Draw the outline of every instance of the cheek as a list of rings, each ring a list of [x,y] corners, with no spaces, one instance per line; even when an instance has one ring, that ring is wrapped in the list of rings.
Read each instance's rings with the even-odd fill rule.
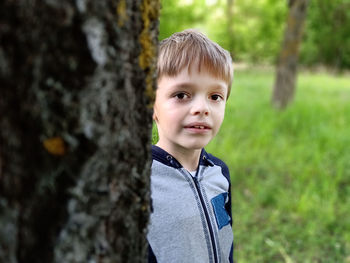
[[[183,115],[181,114],[177,111],[167,111],[165,114],[165,112],[159,115],[161,115],[160,121],[163,128],[169,131],[169,133],[173,132],[177,132],[181,129],[183,122]]]
[[[174,113],[165,106],[167,105],[162,105],[162,107],[155,105],[153,111],[153,118],[156,122],[157,123],[163,126],[165,127],[163,128],[167,128],[171,123],[176,115],[177,114],[172,114]]]
[[[171,111],[167,112],[167,113],[165,117],[166,121],[167,122],[169,126],[173,126],[173,125],[178,123],[179,121],[180,123],[180,115],[176,112]]]
[[[218,129],[219,129],[224,119],[225,112],[225,108],[224,106],[219,109],[218,110],[215,115],[214,120],[216,124]]]

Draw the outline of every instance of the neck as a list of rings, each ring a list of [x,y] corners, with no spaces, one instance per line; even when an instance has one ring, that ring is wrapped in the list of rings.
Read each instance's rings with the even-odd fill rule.
[[[189,171],[194,171],[197,169],[201,152],[201,149],[188,149],[181,147],[167,147],[159,142],[156,145],[166,151],[178,160],[183,167]]]

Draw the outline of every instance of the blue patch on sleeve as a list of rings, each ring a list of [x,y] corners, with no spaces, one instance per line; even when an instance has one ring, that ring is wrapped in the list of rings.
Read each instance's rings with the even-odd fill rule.
[[[216,219],[218,226],[219,230],[230,223],[230,217],[227,212],[225,208],[225,201],[228,195],[228,193],[222,193],[211,199],[211,201],[214,211],[216,218]]]

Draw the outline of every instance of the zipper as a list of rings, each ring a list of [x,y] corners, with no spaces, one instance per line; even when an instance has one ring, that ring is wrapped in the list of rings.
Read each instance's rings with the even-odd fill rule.
[[[214,257],[214,262],[216,263],[218,262],[216,249],[216,245],[214,237],[214,233],[212,228],[211,221],[209,217],[209,212],[208,214],[207,208],[205,204],[204,199],[202,195],[197,177],[197,176],[199,169],[198,167],[195,177],[191,176],[193,175],[190,175],[194,183],[200,199],[201,205],[204,211],[205,216],[209,230],[210,237],[212,245]]]
[[[201,191],[200,188],[198,180],[198,173],[200,168],[198,164],[198,167],[195,176],[191,176],[193,175],[191,173],[187,171],[188,174],[193,181],[200,200],[201,206],[204,212],[207,224],[209,229],[209,233],[213,251],[214,257],[214,263],[218,263],[218,257],[216,247],[216,243],[214,237],[214,233],[208,211]],[[173,167],[180,168],[181,166],[176,160],[175,162],[173,158],[171,155],[167,155],[166,159],[168,160]],[[210,166],[214,165],[211,161],[204,156],[203,155],[203,160],[204,160],[208,162]]]

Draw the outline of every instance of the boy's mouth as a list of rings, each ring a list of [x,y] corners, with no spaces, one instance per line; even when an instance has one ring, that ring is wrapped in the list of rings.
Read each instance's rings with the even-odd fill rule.
[[[206,127],[202,126],[190,126],[193,128],[204,129]]]
[[[192,123],[190,124],[185,126],[185,128],[190,129],[208,130],[212,128],[207,124],[205,123]]]

